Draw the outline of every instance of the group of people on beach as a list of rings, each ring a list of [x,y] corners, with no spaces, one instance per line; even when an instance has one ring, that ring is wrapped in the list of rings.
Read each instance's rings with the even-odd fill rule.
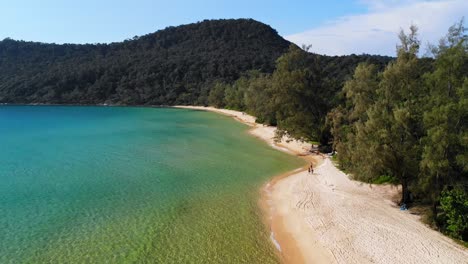
[[[308,173],[311,174],[313,174],[314,170],[313,167],[313,163],[311,163],[308,169]]]

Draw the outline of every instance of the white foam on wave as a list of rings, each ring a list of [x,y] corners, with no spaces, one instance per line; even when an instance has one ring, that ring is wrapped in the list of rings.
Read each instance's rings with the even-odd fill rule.
[[[273,232],[271,232],[270,237],[270,238],[277,249],[277,250],[281,252],[281,250],[282,252],[281,247],[278,241],[276,240]]]

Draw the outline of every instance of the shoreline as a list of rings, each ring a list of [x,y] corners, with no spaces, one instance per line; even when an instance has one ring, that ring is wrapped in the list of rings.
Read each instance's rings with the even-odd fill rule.
[[[421,216],[411,211],[401,211],[396,204],[400,187],[389,185],[374,185],[352,180],[349,176],[335,167],[330,158],[310,153],[311,145],[291,139],[284,139],[278,143],[274,142],[273,137],[276,128],[254,123],[256,118],[237,111],[195,106],[174,106],[178,108],[209,111],[229,116],[250,126],[250,134],[266,142],[273,148],[299,157],[314,163],[314,174],[307,173],[307,166],[273,177],[261,187],[259,203],[265,225],[269,229],[271,244],[275,247],[280,261],[284,263],[416,263],[424,264],[435,263],[465,263],[468,258],[468,250],[442,234],[430,228],[420,221]]]
[[[307,171],[308,165],[313,162],[315,168],[323,162],[322,156],[310,152],[312,145],[292,138],[285,137],[279,142],[275,142],[274,138],[276,127],[255,123],[255,117],[235,110],[220,109],[212,107],[196,106],[173,106],[173,108],[196,110],[213,112],[231,117],[237,121],[250,126],[248,133],[253,136],[267,143],[270,147],[305,160],[307,164],[303,166],[282,174],[274,176],[269,180],[263,184],[260,190],[260,197],[258,202],[262,215],[263,221],[267,229],[270,233],[270,241],[275,248],[278,256],[281,262],[294,264],[299,263],[305,263],[311,260],[315,262],[324,263],[323,255],[326,255],[326,251],[315,245],[313,254],[308,254],[307,259],[303,253],[308,251],[298,244],[297,232],[292,232],[291,225],[286,224],[291,221],[297,222],[285,213],[278,213],[278,202],[273,199],[273,187],[280,181],[288,177],[296,175]],[[310,233],[308,237],[310,240]]]

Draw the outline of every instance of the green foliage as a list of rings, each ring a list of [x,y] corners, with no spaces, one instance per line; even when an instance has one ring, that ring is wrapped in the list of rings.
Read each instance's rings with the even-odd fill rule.
[[[279,131],[297,138],[308,139],[317,138],[318,135],[315,130],[319,118],[319,113],[313,113],[317,109],[324,109],[322,102],[316,98],[320,95],[314,93],[320,85],[319,75],[314,72],[315,68],[315,63],[310,61],[305,52],[294,45],[291,45],[289,51],[278,59],[277,63],[277,67],[272,77],[272,99],[277,121]]]
[[[403,187],[401,202],[406,203],[410,202],[410,189],[421,202],[428,202],[432,204],[432,216],[440,228],[459,238],[466,239],[466,189],[457,189],[442,192],[450,186],[467,186],[468,140],[468,37],[464,34],[465,30],[462,21],[449,29],[448,35],[440,43],[438,47],[433,46],[434,60],[418,58],[419,44],[416,27],[412,26],[408,35],[401,33],[397,59],[389,64],[382,73],[378,73],[372,65],[362,64],[356,68],[353,78],[345,83],[342,93],[343,102],[329,112],[327,121],[334,139],[333,143],[341,167],[347,170],[357,179],[374,183],[397,180]],[[444,212],[439,212],[439,202]]]
[[[373,175],[375,177],[385,170],[392,176],[398,178],[402,186],[402,194],[401,203],[409,203],[409,185],[413,183],[419,173],[419,165],[421,153],[420,139],[423,135],[421,120],[422,120],[422,109],[421,104],[424,95],[421,77],[423,73],[418,65],[417,54],[419,50],[419,42],[417,38],[417,29],[412,25],[409,35],[400,34],[401,44],[398,49],[398,56],[396,61],[390,63],[382,74],[382,78],[377,91],[377,100],[368,110],[369,119],[364,123],[364,130],[368,133],[362,140],[368,140],[369,149],[375,149],[377,154],[374,158]]]
[[[343,88],[344,105],[341,105],[330,111],[327,117],[327,121],[334,138],[334,148],[339,154],[340,165],[342,169],[348,169],[359,168],[361,173],[354,175],[361,180],[370,181],[373,176],[374,163],[375,159],[369,155],[356,156],[356,153],[365,153],[370,147],[366,138],[366,132],[363,126],[368,119],[367,109],[373,104],[377,97],[376,92],[379,80],[376,67],[371,64],[363,63],[357,66],[352,79],[346,82]]]
[[[374,184],[398,184],[399,182],[397,178],[387,175],[380,175],[371,182]]]
[[[245,101],[246,91],[248,87],[249,83],[249,81],[247,77],[243,76],[234,82],[234,84],[225,90],[225,96],[226,108],[236,110],[245,110]]]
[[[437,203],[441,192],[444,186],[467,181],[467,147],[468,95],[467,75],[468,69],[468,37],[464,34],[465,30],[463,21],[451,27],[446,37],[441,40],[439,46],[432,49],[435,57],[435,70],[423,77],[430,92],[426,99],[427,108],[424,114],[423,124],[427,134],[423,139],[423,148],[421,166],[422,173],[419,179],[421,190],[433,203]]]
[[[271,85],[271,76],[269,75],[262,74],[258,72],[251,72],[248,81],[248,86],[246,90],[245,97],[245,101],[246,111],[251,114],[257,117],[256,121],[259,123],[262,123],[270,125],[276,125],[276,117],[275,112],[273,107]]]
[[[288,134],[297,138],[318,141],[323,145],[329,144],[329,128],[325,121],[327,113],[339,100],[339,92],[345,80],[356,65],[365,61],[371,61],[376,63],[376,68],[382,68],[391,58],[379,56],[362,55],[358,56],[354,55],[337,57],[328,57],[306,52],[291,44],[287,53],[283,54],[277,61],[276,70],[270,75],[254,71],[248,73],[246,81],[241,79],[247,88],[244,94],[246,111],[257,117],[257,122],[274,125],[278,125],[279,137]]]
[[[424,70],[420,65],[417,55],[419,48],[419,42],[417,38],[417,28],[412,26],[408,35],[401,32],[400,36],[401,44],[397,49],[398,57],[386,67],[382,74],[377,74],[374,66],[366,64],[359,65],[356,69],[353,78],[344,85],[343,92],[346,98],[345,105],[334,109],[328,116],[332,125],[332,132],[335,140],[334,145],[339,154],[340,163],[351,171],[356,179],[372,182],[381,181],[383,175],[397,179],[402,185],[403,189],[401,203],[409,203],[409,187],[415,180],[419,174],[419,164],[421,157],[421,147],[419,143],[424,133],[421,120],[423,115],[422,102],[425,95],[422,83],[422,77]]]
[[[230,84],[229,90],[226,86],[224,104],[217,99],[215,103],[233,109],[255,111],[260,121],[276,125],[276,116],[270,104],[272,93],[260,87],[270,87],[271,83],[266,84],[276,67],[275,63],[278,58],[287,51],[290,43],[277,34],[271,27],[251,19],[207,20],[197,23],[167,28],[157,32],[116,43],[79,45],[71,44],[58,45],[5,39],[0,42],[0,103],[89,104],[146,105],[163,105],[184,104],[207,105],[211,89],[218,83]],[[341,84],[357,63],[366,60],[371,60],[384,65],[392,58],[368,55],[332,57],[303,53],[320,61],[320,67],[325,69],[321,78],[329,84],[328,88],[319,93],[329,93],[331,99],[340,89]],[[257,72],[255,76],[248,74],[253,71]]]
[[[215,82],[231,83],[238,79],[245,71],[256,70],[266,73],[273,72],[276,59],[288,49],[289,42],[280,37],[274,29],[262,23],[249,19],[236,20],[207,20],[202,22],[176,27],[170,27],[154,33],[117,43],[105,44],[88,44],[84,45],[66,44],[62,45],[17,41],[6,39],[0,42],[0,102],[9,103],[95,104],[107,103],[112,104],[143,105],[206,104],[209,91]]]
[[[468,241],[468,196],[465,189],[460,187],[456,187],[451,190],[446,189],[442,192],[440,202],[444,214],[444,218],[446,218],[446,229],[447,233],[455,238],[465,240],[463,241]]]
[[[219,82],[217,82],[210,91],[208,98],[208,104],[219,108],[222,108],[226,106],[225,95],[226,91],[230,88],[229,85]]]

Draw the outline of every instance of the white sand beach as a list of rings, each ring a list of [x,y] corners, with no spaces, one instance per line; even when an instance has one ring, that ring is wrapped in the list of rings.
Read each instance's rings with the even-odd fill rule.
[[[392,200],[398,193],[398,188],[387,185],[372,185],[350,180],[348,176],[336,168],[328,156],[306,155],[311,145],[294,140],[286,139],[275,145],[273,138],[276,128],[255,124],[255,118],[237,111],[219,109],[208,107],[200,107],[184,106],[184,108],[212,111],[231,116],[240,121],[252,126],[251,134],[267,142],[274,147],[292,154],[299,155],[315,164],[314,174],[309,174],[305,167],[287,174],[276,177],[263,187],[261,204],[266,215],[266,221],[272,231],[272,240],[279,251],[282,260],[286,263],[445,263],[468,263],[468,250],[450,239],[424,225],[417,216],[408,211],[401,211]]]

